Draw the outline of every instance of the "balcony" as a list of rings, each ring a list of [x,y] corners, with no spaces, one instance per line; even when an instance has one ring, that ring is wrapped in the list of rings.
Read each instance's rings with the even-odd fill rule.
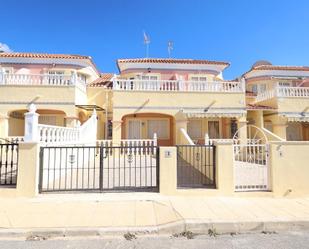
[[[277,86],[276,88],[263,92],[257,94],[255,103],[256,102],[266,101],[276,97],[281,98],[291,97],[296,98],[309,98],[309,87],[285,87]]]
[[[229,81],[192,81],[170,80],[141,80],[135,79],[131,80],[121,79],[113,79],[113,90],[118,91],[140,91],[163,92],[208,92],[231,93],[244,93],[245,89],[243,82]]]
[[[24,74],[4,73],[0,72],[0,85],[18,85],[25,86],[29,85],[34,86],[78,86],[84,88],[86,87],[86,82],[78,77],[77,73],[74,72],[70,75],[60,74],[62,75],[50,74]]]

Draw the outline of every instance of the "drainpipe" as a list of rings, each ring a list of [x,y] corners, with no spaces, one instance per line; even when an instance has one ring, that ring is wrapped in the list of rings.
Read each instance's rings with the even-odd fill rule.
[[[106,102],[105,107],[105,140],[109,139],[108,138],[108,102],[109,98],[108,93],[108,89],[105,93]]]

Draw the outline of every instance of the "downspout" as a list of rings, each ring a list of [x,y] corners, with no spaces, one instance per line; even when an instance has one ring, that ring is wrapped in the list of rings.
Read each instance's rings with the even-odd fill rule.
[[[105,99],[106,97],[105,113],[105,140],[109,139],[108,138],[108,102],[109,104],[108,100],[109,102],[108,89],[105,94],[106,95]]]

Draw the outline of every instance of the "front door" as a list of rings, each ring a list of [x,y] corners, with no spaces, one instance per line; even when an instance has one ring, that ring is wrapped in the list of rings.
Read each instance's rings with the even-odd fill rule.
[[[129,120],[128,123],[128,139],[141,139],[141,121],[137,120]]]

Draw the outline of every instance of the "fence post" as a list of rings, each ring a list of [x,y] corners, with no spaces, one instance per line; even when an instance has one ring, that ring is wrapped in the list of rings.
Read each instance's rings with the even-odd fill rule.
[[[30,197],[35,197],[38,193],[38,188],[39,154],[39,145],[36,143],[19,143],[19,159],[18,164],[17,187],[16,185],[17,192],[17,196]]]
[[[29,105],[29,109],[28,107],[29,112],[25,113],[25,132],[24,141],[26,142],[30,142],[35,143],[33,142],[38,142],[39,138],[38,125],[38,120],[39,114],[36,113],[36,107],[33,103]]]
[[[103,189],[103,143],[101,143],[100,146],[100,166],[99,181],[99,186],[101,192]]]
[[[220,193],[224,195],[230,195],[234,193],[234,176],[233,169],[234,171],[233,156],[234,158],[233,150],[233,146],[232,142],[215,142],[215,146],[216,150],[215,149],[216,157],[215,171],[216,179],[216,186]]]
[[[40,162],[39,160],[39,181],[38,190],[40,194],[42,192],[43,182],[43,174],[44,158],[44,150],[42,146],[40,149],[39,158]]]
[[[161,194],[171,195],[176,193],[177,185],[177,152],[176,147],[159,147],[160,151],[159,153],[160,163],[160,176],[159,174],[160,180],[160,184],[159,189]]]

